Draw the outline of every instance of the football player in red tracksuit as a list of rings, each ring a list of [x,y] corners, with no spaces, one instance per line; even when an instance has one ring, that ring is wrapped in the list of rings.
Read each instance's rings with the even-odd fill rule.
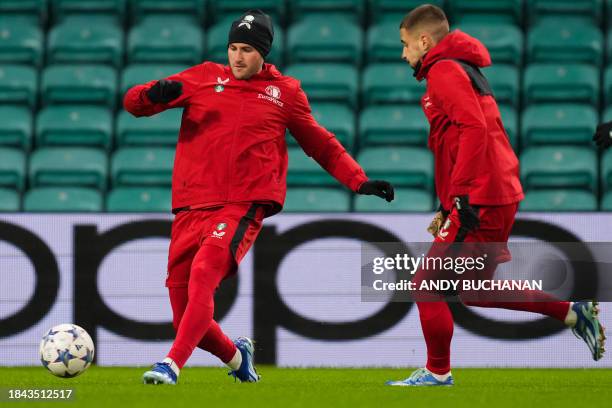
[[[400,26],[400,37],[404,47],[402,57],[414,68],[416,80],[427,80],[426,92],[422,99],[422,107],[430,124],[429,147],[434,154],[435,168],[435,185],[444,215],[437,214],[433,221],[434,247],[441,248],[448,242],[479,242],[504,243],[503,248],[485,268],[488,279],[492,278],[497,264],[511,260],[506,246],[523,193],[519,178],[519,163],[512,149],[502,123],[497,105],[479,68],[489,66],[491,61],[488,51],[479,41],[459,31],[449,32],[449,25],[442,9],[432,5],[422,5],[405,16]],[[604,328],[599,324],[595,302],[571,302],[560,301],[541,291],[521,291],[513,302],[495,301],[463,300],[468,306],[495,307],[540,313],[564,322],[588,344],[593,359],[598,360],[603,354]],[[408,386],[453,385],[450,369],[450,347],[453,331],[453,320],[449,307],[440,294],[432,299],[416,301],[427,348],[427,365],[403,381],[389,381],[389,385]],[[420,269],[412,280],[417,284],[428,277],[428,273]]]
[[[385,181],[368,180],[364,172],[333,135],[313,119],[307,98],[296,79],[282,75],[274,66],[263,62],[273,41],[273,27],[270,18],[259,10],[250,10],[232,24],[228,37],[228,66],[206,62],[164,79],[135,86],[125,94],[124,109],[136,116],[150,116],[171,108],[184,108],[174,162],[172,185],[172,208],[176,215],[172,227],[166,285],[169,289],[176,338],[166,358],[144,374],[143,381],[149,384],[176,384],[179,372],[196,347],[209,351],[230,367],[230,373],[243,382],[256,382],[259,378],[253,364],[253,345],[250,339],[242,337],[232,342],[213,319],[214,293],[220,282],[233,273],[259,233],[263,219],[280,211],[286,195],[287,154],[285,135],[287,127],[305,152],[341,183],[353,191],[361,194],[376,195],[391,202],[394,194],[392,186]]]

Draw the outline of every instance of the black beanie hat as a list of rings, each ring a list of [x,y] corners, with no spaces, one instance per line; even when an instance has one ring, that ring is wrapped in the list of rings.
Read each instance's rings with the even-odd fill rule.
[[[268,15],[258,9],[254,10],[249,10],[242,15],[239,19],[233,22],[228,35],[228,46],[232,43],[244,43],[252,46],[265,58],[270,51],[274,35],[274,31],[271,19]]]

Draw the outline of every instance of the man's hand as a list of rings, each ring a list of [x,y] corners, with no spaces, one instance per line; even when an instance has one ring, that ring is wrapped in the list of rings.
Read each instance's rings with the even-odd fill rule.
[[[163,103],[165,104],[179,97],[182,93],[182,83],[178,81],[174,81],[163,79],[161,79],[154,84],[147,92],[147,95],[151,102],[156,103]]]
[[[376,180],[368,180],[361,185],[358,191],[359,194],[368,195],[375,195],[386,200],[387,202],[391,202],[394,198],[394,191],[393,187],[390,183],[386,181]]]
[[[431,233],[434,238],[437,236],[444,222],[445,217],[442,212],[443,211],[438,211],[435,215],[427,229],[428,232]]]
[[[455,198],[455,206],[458,212],[460,224],[460,229],[462,229],[466,232],[475,230],[480,226],[480,222],[478,212],[474,208],[470,206],[468,196],[460,196]]]
[[[595,133],[593,137],[593,140],[596,144],[598,148],[602,149],[606,149],[612,146],[612,121],[598,125]]]

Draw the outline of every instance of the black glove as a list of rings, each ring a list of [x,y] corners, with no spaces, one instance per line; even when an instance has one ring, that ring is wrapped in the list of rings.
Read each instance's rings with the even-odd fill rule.
[[[390,183],[386,181],[376,180],[368,180],[361,185],[358,191],[359,194],[370,195],[375,195],[386,200],[387,202],[391,202],[394,198],[394,191],[393,187]]]
[[[596,144],[598,148],[603,149],[609,148],[612,144],[612,121],[598,125],[595,133],[593,137],[593,140]]]
[[[455,206],[458,212],[460,223],[460,228],[465,233],[476,230],[480,226],[480,222],[478,212],[474,208],[470,206],[468,196],[459,196],[455,198]]]
[[[182,93],[182,83],[178,81],[174,81],[163,79],[161,79],[154,84],[147,92],[147,95],[151,102],[156,103],[167,103],[179,97]]]

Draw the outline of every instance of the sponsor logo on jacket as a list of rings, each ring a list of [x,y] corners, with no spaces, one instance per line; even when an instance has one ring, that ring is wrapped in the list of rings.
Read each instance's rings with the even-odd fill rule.
[[[281,97],[281,92],[279,88],[273,85],[272,85],[265,87],[265,95],[261,93],[258,93],[258,99],[264,99],[269,101],[279,106],[279,107],[283,107],[284,103],[278,99]]]

